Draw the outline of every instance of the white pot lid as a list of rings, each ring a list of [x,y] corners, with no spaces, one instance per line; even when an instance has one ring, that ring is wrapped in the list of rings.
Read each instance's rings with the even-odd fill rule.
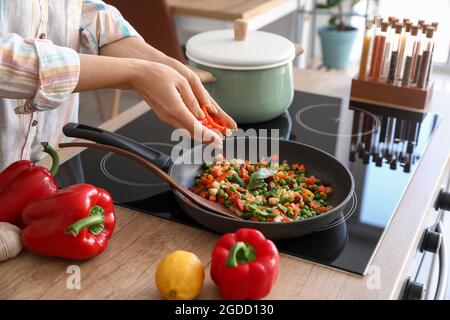
[[[234,39],[234,34],[233,30],[216,30],[198,34],[192,37],[187,41],[186,48],[186,54],[188,58],[194,62],[207,66],[224,69],[247,70],[264,69],[282,65],[294,59],[295,55],[295,47],[293,43],[284,37],[271,33],[260,31],[249,31],[244,41],[238,41]]]

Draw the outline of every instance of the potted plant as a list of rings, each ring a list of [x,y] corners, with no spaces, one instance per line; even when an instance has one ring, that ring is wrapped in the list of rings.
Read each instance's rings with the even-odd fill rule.
[[[353,44],[357,34],[357,28],[345,24],[344,20],[342,0],[326,0],[324,4],[318,4],[317,9],[331,9],[337,7],[338,11],[337,15],[333,15],[330,19],[328,24],[319,28],[319,34],[321,42],[324,65],[329,68],[340,69],[346,69]],[[351,7],[353,7],[359,0],[351,0]]]

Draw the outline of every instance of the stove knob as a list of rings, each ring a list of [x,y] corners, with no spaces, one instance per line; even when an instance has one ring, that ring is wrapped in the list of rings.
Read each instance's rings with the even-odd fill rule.
[[[397,159],[395,158],[393,158],[390,163],[390,169],[395,170],[397,169]]]
[[[442,242],[442,234],[438,232],[432,231],[430,229],[426,229],[424,233],[421,244],[420,249],[421,252],[425,251],[427,252],[434,253],[438,252],[439,249]]]
[[[375,158],[376,158],[375,160],[377,168],[378,167],[382,167],[383,161],[383,155],[378,153]]]
[[[450,192],[445,191],[445,189],[443,188],[440,190],[435,203],[435,209],[438,210],[443,210],[450,211]]]
[[[422,300],[424,297],[425,292],[424,285],[417,282],[413,281],[408,278],[405,287],[403,295],[403,299],[406,300]]]
[[[406,151],[408,154],[412,154],[414,150],[414,143],[412,142],[408,142]]]
[[[369,164],[370,162],[370,153],[366,151],[364,151],[363,154],[363,164]]]
[[[356,151],[351,151],[349,155],[349,161],[354,162],[356,159]]]
[[[407,173],[411,172],[411,162],[408,160],[404,163],[403,170],[406,174]]]

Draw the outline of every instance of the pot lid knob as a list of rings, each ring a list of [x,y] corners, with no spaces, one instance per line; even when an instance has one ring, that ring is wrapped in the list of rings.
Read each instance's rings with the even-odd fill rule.
[[[248,22],[244,19],[236,19],[234,22],[234,39],[237,41],[243,41],[245,40],[247,36]]]

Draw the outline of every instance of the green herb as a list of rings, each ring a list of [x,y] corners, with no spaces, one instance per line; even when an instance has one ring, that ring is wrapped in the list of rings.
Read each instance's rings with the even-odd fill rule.
[[[235,173],[236,174],[232,174],[234,175],[232,176],[235,183],[236,181],[237,185],[238,183],[240,187],[245,187],[245,182]]]
[[[252,173],[252,174],[249,179],[249,181],[247,185],[247,189],[251,190],[256,188],[258,186],[262,186],[264,182],[263,180],[269,177],[274,175],[276,172],[276,170],[272,168],[260,168],[260,169]]]
[[[229,200],[225,199],[224,200],[224,205],[228,208],[229,208],[233,205],[232,204]]]
[[[286,213],[288,209],[284,206],[281,204],[279,204],[277,205],[279,209],[280,209],[285,213]]]

